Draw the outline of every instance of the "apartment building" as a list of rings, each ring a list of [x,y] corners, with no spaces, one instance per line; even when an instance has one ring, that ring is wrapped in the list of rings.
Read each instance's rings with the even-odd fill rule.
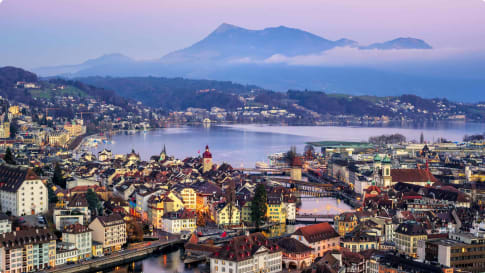
[[[126,243],[127,236],[126,229],[126,224],[124,220],[122,215],[118,214],[112,214],[107,216],[99,216],[94,219],[88,226],[92,231],[92,240],[102,244],[104,254],[105,253],[109,253],[121,250],[122,245]]]

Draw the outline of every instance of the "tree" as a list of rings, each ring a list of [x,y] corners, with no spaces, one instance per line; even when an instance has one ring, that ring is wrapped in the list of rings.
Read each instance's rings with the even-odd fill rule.
[[[286,151],[284,158],[286,162],[290,165],[294,163],[293,162],[297,155],[296,151],[296,147],[294,146],[293,145],[287,153]]]
[[[16,135],[18,131],[18,124],[16,119],[13,119],[10,123],[10,138],[15,138]]]
[[[46,187],[48,188],[48,197],[49,203],[54,203],[54,204],[58,202],[58,198],[54,191],[53,190],[51,186]]]
[[[263,184],[258,184],[255,190],[255,194],[253,199],[251,203],[251,216],[253,223],[255,223],[256,227],[259,227],[262,222],[264,222],[267,210],[267,195],[266,190]]]
[[[4,159],[7,164],[11,164],[14,165],[16,164],[15,157],[10,148],[8,147],[5,154]]]
[[[86,199],[88,203],[88,207],[92,213],[93,212],[99,213],[99,210],[101,206],[100,203],[98,195],[91,189],[88,189],[87,193],[86,194]]]
[[[63,176],[62,171],[59,164],[57,163],[56,163],[52,180],[53,184],[54,184],[61,187],[61,188],[66,189],[66,180]]]

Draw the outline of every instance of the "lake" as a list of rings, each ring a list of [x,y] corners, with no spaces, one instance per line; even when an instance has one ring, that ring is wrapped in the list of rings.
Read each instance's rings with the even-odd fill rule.
[[[306,142],[326,140],[355,141],[367,141],[369,137],[379,135],[397,133],[403,134],[409,140],[418,140],[422,131],[427,141],[432,141],[441,137],[454,141],[460,141],[465,134],[473,134],[485,132],[485,124],[457,122],[455,123],[447,122],[445,123],[433,123],[425,126],[391,127],[351,127],[329,126],[283,126],[249,125],[214,126],[207,128],[200,126],[186,126],[158,129],[146,132],[137,132],[133,134],[127,134],[123,133],[113,136],[114,144],[100,145],[91,151],[96,152],[106,148],[111,149],[114,154],[127,154],[133,149],[145,160],[149,160],[150,156],[159,154],[165,144],[168,154],[181,159],[191,156],[196,156],[203,152],[206,145],[210,146],[214,162],[219,163],[226,162],[236,167],[254,167],[255,163],[259,161],[268,162],[268,155],[278,152],[287,152],[291,146],[296,146],[298,151],[302,152]]]

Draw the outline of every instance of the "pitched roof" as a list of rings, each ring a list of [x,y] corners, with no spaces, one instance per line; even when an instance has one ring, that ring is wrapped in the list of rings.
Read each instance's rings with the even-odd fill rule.
[[[14,166],[6,164],[2,164],[0,167],[0,190],[12,192],[16,192],[25,180],[34,180],[39,179],[35,172],[31,169],[19,166]]]
[[[4,233],[0,235],[0,247],[7,249],[14,249],[23,247],[25,245],[40,244],[49,242],[57,239],[57,237],[47,229],[26,229],[22,230]]]
[[[408,221],[410,222],[401,223],[397,228],[395,232],[397,233],[415,236],[420,235],[427,235],[427,233],[423,226],[419,223],[412,221]]]
[[[277,244],[282,248],[283,252],[288,253],[303,253],[312,251],[312,248],[309,247],[297,240],[293,238],[289,237],[284,237],[277,241]]]
[[[315,224],[302,227],[298,228],[299,229],[294,232],[295,235],[300,235],[304,236],[306,240],[310,243],[312,243],[333,238],[339,237],[339,235],[329,223],[325,222],[323,223]]]
[[[98,216],[97,218],[104,227],[111,226],[119,225],[121,224],[125,224],[124,220],[122,215],[118,214],[110,214],[112,215],[104,216]]]
[[[258,232],[259,233],[254,233],[247,236],[239,236],[234,238],[227,243],[222,247],[220,251],[215,252],[211,257],[217,259],[227,260],[234,261],[240,261],[244,260],[251,259],[256,252],[264,247],[269,253],[275,253],[281,251],[280,247],[274,242],[265,237],[263,234]]]
[[[64,227],[63,233],[77,234],[81,233],[90,232],[91,230],[86,226],[82,225],[78,223],[74,223],[76,224],[67,225],[69,226]]]
[[[434,182],[438,182],[438,179],[432,175],[429,171],[430,170],[420,169],[391,169],[391,174],[393,183],[394,182],[429,182],[427,181]]]

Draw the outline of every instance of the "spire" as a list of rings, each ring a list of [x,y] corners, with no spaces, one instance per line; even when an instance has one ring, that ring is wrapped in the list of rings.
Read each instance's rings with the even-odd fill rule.
[[[166,154],[166,148],[165,143],[163,147],[162,153]]]

